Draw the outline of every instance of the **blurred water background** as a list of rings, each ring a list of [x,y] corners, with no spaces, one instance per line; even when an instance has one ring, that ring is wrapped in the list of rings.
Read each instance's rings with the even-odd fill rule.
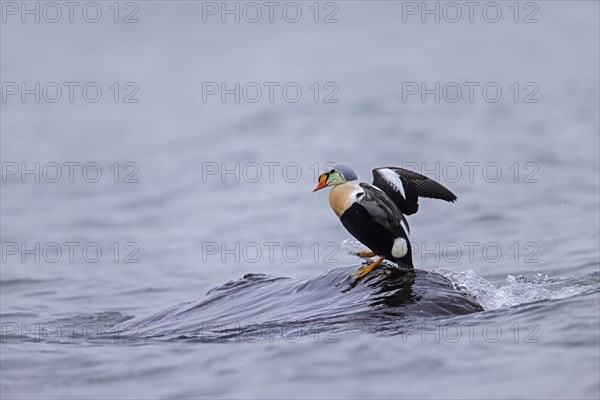
[[[472,10],[461,3],[368,1],[304,2],[247,3],[237,2],[156,1],[76,3],[70,23],[69,7],[40,2],[2,2],[1,38],[1,143],[1,392],[2,398],[592,398],[600,397],[599,273],[599,5],[594,1],[481,2]],[[413,293],[454,298],[475,299],[484,309],[445,313],[417,301],[406,308],[372,303],[373,293],[365,281],[345,295],[340,288],[361,261],[348,252],[359,247],[336,219],[323,192],[311,194],[317,175],[332,162],[349,163],[366,182],[375,166],[406,166],[438,180],[457,194],[458,203],[422,200],[419,214],[409,217],[418,273]],[[137,320],[133,334],[113,335],[112,327]]]

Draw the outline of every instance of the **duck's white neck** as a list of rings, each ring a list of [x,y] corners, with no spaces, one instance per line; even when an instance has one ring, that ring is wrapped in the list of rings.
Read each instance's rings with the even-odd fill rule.
[[[353,203],[357,201],[357,193],[364,193],[364,190],[359,185],[358,180],[352,181],[337,185],[332,188],[329,194],[329,201],[331,207],[339,218]]]

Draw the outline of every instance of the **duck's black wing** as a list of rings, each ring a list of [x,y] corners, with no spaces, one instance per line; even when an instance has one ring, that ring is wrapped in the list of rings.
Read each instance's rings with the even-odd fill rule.
[[[391,234],[395,238],[400,236],[404,236],[408,239],[410,232],[407,221],[397,206],[383,191],[367,183],[359,183],[360,187],[364,190],[364,197],[360,198],[357,203],[363,207],[369,214],[370,218]]]
[[[433,198],[454,202],[457,198],[452,192],[436,181],[418,173],[401,168],[391,167],[385,168],[377,168],[372,170],[373,178],[373,185],[379,188],[397,204],[403,214],[408,215],[415,214],[418,210],[418,197]]]

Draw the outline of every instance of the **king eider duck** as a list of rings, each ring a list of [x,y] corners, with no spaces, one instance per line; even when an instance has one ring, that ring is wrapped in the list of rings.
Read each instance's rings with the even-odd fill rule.
[[[371,250],[363,251],[354,254],[367,258],[378,256],[376,261],[351,274],[359,280],[377,267],[386,259],[406,268],[413,268],[411,249],[409,238],[410,229],[404,215],[410,215],[418,212],[418,197],[439,199],[454,202],[457,198],[453,193],[439,183],[425,176],[409,170],[391,167],[372,169],[373,184],[359,183],[356,173],[346,165],[338,164],[334,169],[319,176],[319,181],[313,192],[333,185],[329,195],[330,206],[351,235]]]

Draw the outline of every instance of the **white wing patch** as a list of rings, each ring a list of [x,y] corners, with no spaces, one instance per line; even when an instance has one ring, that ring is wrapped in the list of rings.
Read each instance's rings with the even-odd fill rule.
[[[383,168],[378,170],[383,177],[385,181],[386,181],[394,188],[401,193],[401,194],[405,199],[406,197],[404,190],[403,184],[400,178],[395,172],[387,168]]]
[[[396,258],[401,258],[405,256],[408,252],[408,245],[405,239],[401,237],[394,240],[391,252],[392,256]]]

